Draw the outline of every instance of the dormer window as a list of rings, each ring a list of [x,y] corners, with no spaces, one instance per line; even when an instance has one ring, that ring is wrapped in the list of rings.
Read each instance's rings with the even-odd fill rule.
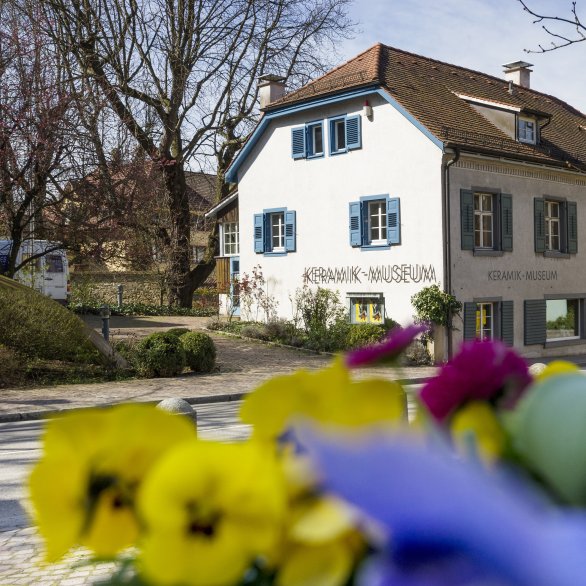
[[[518,117],[518,140],[525,143],[536,144],[537,142],[537,127],[536,122],[534,119]]]

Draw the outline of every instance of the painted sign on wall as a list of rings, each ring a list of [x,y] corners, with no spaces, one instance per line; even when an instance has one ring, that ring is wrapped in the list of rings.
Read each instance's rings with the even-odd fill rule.
[[[433,283],[437,281],[434,265],[406,264],[396,265],[378,265],[367,267],[356,265],[337,267],[306,267],[303,275],[304,281],[309,284],[351,284],[374,283]]]
[[[488,281],[533,281],[556,280],[558,279],[557,271],[553,270],[509,270],[505,271],[497,270],[488,271]]]

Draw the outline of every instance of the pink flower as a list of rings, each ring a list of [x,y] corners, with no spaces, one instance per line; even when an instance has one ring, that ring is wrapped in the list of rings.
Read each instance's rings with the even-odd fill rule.
[[[427,325],[411,325],[404,328],[397,327],[390,331],[385,339],[381,343],[371,346],[364,347],[348,353],[346,357],[346,365],[350,368],[365,366],[384,361],[388,361],[395,358],[408,347],[419,334],[429,329]]]
[[[512,407],[532,381],[526,362],[512,350],[499,341],[473,341],[463,343],[460,352],[441,368],[440,372],[421,389],[420,398],[430,412],[438,421],[442,421],[461,405],[470,400],[482,400],[498,402],[506,408]]]

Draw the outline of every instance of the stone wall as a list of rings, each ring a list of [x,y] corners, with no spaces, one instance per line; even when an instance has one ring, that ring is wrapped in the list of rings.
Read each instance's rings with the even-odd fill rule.
[[[152,305],[158,305],[165,302],[166,292],[164,286],[163,276],[155,273],[137,272],[71,272],[72,301],[85,304],[104,303],[111,305],[117,305],[117,293],[119,284],[123,286],[123,303],[140,303]]]

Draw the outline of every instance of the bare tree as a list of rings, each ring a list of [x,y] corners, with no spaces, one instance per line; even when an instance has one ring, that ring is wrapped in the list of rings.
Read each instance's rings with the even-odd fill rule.
[[[525,10],[534,18],[533,24],[541,24],[543,30],[553,38],[549,46],[538,45],[539,51],[527,51],[530,52],[550,52],[567,46],[581,42],[586,40],[586,26],[582,21],[578,13],[577,2],[573,0],[567,17],[543,14],[531,8],[525,0],[518,0]]]
[[[16,261],[22,242],[32,237],[45,238],[52,234],[47,222],[49,211],[62,201],[64,194],[61,188],[67,173],[67,160],[71,152],[72,123],[71,119],[72,97],[63,78],[63,71],[41,27],[41,15],[37,12],[31,19],[19,9],[14,2],[1,1],[0,9],[0,229],[13,243],[4,272],[9,276],[40,255],[36,254]]]
[[[186,168],[203,165],[207,157],[216,158],[218,174],[218,199],[227,192],[222,180],[225,171],[249,134],[256,114],[257,78],[267,72],[283,74],[294,85],[305,81],[328,65],[326,55],[333,56],[336,42],[352,28],[346,14],[347,0],[46,0],[43,4],[48,13],[52,37],[64,55],[74,58],[78,74],[93,81],[140,147],[157,165],[163,177],[164,195],[170,221],[170,302],[190,307],[194,290],[214,268],[213,253],[216,244],[212,241],[204,262],[192,268],[190,256],[190,218],[185,176]]]

